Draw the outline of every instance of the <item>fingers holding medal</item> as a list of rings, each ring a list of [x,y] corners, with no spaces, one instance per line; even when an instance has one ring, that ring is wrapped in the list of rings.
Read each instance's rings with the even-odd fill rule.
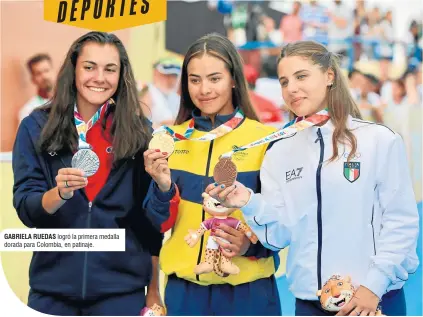
[[[213,176],[215,183],[208,186],[205,191],[207,193],[211,196],[216,199],[224,206],[228,208],[238,207],[243,205],[243,199],[240,200],[239,197],[244,197],[239,195],[239,191],[238,190],[240,186],[244,189],[246,188],[240,183],[236,182],[237,174],[237,168],[235,164],[230,157],[221,157],[216,165],[214,169]]]
[[[69,198],[73,196],[74,191],[85,187],[88,183],[87,179],[84,172],[80,169],[76,168],[63,168],[58,170],[58,174],[55,179],[59,191],[62,197]]]
[[[175,145],[173,138],[169,135],[165,133],[159,133],[155,134],[149,144],[149,149],[144,152],[144,163],[146,172],[150,175],[157,184],[161,191],[168,191],[171,186],[171,177],[170,170],[168,164],[167,158],[173,153]]]
[[[160,152],[164,154],[164,158],[167,158],[171,156],[174,151],[175,147],[175,143],[173,137],[166,133],[158,133],[154,135],[153,136],[149,144],[149,149],[160,150]]]

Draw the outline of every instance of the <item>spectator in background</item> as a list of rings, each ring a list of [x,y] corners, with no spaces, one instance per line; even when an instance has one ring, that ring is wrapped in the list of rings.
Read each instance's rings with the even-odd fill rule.
[[[247,31],[246,29],[249,22],[249,15],[250,15],[248,3],[244,2],[240,2],[234,1],[233,4],[233,8],[231,13],[230,22],[231,26],[230,33],[228,30],[228,38],[233,42],[235,46],[242,46],[248,42],[247,37]]]
[[[343,58],[347,57],[349,48],[352,44],[350,42],[353,35],[354,29],[353,21],[354,19],[353,12],[349,6],[347,5],[345,1],[335,0],[333,5],[327,12],[329,19],[329,26],[328,30],[329,42],[328,48],[331,52],[339,54]]]
[[[150,119],[154,128],[162,125],[172,125],[176,117],[179,110],[179,106],[180,98],[177,92],[177,87],[181,70],[181,64],[177,59],[171,58],[164,58],[157,61],[153,66],[153,79],[151,83],[141,89],[140,95],[141,106],[146,116]]]
[[[358,90],[359,94],[353,95],[353,97],[359,108],[361,113],[364,120],[379,123],[383,123],[383,103],[381,98],[378,93],[379,89],[379,80],[372,74],[364,73],[361,82],[361,86]]]
[[[286,123],[290,121],[289,114],[282,96],[281,86],[277,76],[277,56],[269,56],[263,63],[261,77],[256,80],[254,89],[255,93],[269,100],[279,108],[282,110],[282,114],[283,118],[281,122]]]
[[[362,32],[362,28],[367,22],[367,15],[365,7],[365,2],[361,0],[356,0],[356,7],[354,10],[354,34],[355,38],[360,36]],[[360,58],[362,51],[362,44],[358,41],[354,41],[354,61],[358,61]]]
[[[259,95],[254,91],[256,82],[258,78],[258,72],[250,65],[244,65],[244,73],[248,86],[249,95],[251,100],[252,105],[258,116],[260,121],[265,124],[271,124],[276,126],[280,126],[283,120],[282,113],[281,109],[273,102],[269,99]]]
[[[378,31],[381,42],[376,46],[377,51],[377,55],[380,60],[380,78],[382,82],[388,80],[390,64],[393,59],[394,32],[393,24],[392,11],[388,10],[383,18],[380,22]]]
[[[36,108],[44,104],[52,97],[54,86],[56,76],[54,72],[52,60],[49,54],[41,53],[31,57],[27,62],[27,67],[31,75],[31,80],[33,84],[37,87],[37,94],[33,97],[23,106],[19,112],[19,121],[21,121],[26,117]]]
[[[380,28],[379,24],[381,20],[380,11],[378,7],[374,7],[367,15],[366,24],[363,24],[361,31],[363,43],[363,57],[366,59],[374,59],[378,57],[377,55],[376,48],[378,44],[381,39]]]
[[[263,60],[262,71],[260,78],[257,79],[255,83],[255,92],[262,96],[263,96],[270,100],[280,108],[284,103],[282,96],[280,84],[276,73],[277,57],[275,56],[270,56]]]
[[[275,49],[279,50],[279,47],[282,45],[283,41],[283,36],[281,33],[280,29],[275,28],[276,23],[274,19],[268,16],[264,16],[262,19],[262,24],[264,28],[265,33],[265,37],[264,41],[269,41],[273,43],[277,48]],[[269,51],[265,51],[261,54],[264,55],[268,55]],[[276,48],[271,48],[274,49]]]
[[[408,37],[406,40],[407,44],[409,45],[407,53],[408,57],[408,71],[414,71],[418,66],[418,65],[422,63],[423,56],[421,39],[422,35],[422,31],[421,24],[414,20],[410,24]]]
[[[301,1],[294,1],[291,14],[283,16],[280,23],[280,30],[282,37],[283,43],[289,43],[299,41],[302,39],[302,35],[303,23],[300,16],[301,5]]]
[[[358,70],[354,68],[348,73],[349,84],[350,90],[353,96],[353,97],[357,97],[360,93],[360,91],[364,77],[362,73]]]
[[[384,101],[386,105],[383,111],[383,118],[384,124],[401,135],[404,141],[409,159],[411,159],[411,146],[412,142],[411,138],[409,121],[412,108],[419,106],[420,99],[418,95],[416,77],[415,73],[407,72],[400,78],[392,81],[391,84],[390,95],[385,97]]]
[[[303,40],[310,40],[318,42],[324,45],[328,45],[328,25],[329,19],[326,8],[318,4],[317,1],[310,1],[310,4],[305,4],[302,10],[301,14],[301,18],[304,24],[303,31]]]

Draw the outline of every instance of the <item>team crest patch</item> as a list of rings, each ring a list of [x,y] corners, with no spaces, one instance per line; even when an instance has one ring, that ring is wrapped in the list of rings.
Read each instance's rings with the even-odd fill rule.
[[[352,183],[356,181],[359,178],[360,174],[360,162],[344,162],[344,169],[343,173],[345,178],[350,182]]]

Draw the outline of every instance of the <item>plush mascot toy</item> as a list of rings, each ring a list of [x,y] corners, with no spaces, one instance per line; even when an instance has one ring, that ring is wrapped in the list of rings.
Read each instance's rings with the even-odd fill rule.
[[[332,312],[337,312],[341,310],[352,298],[356,291],[356,287],[352,284],[350,276],[342,277],[339,275],[332,275],[329,279],[324,285],[322,289],[317,291],[317,296],[319,296],[321,305],[324,310]],[[376,313],[376,316],[382,316],[381,310],[379,308]]]
[[[220,239],[227,244],[229,242],[219,237],[215,236],[214,231],[218,228],[219,224],[225,224],[244,233],[254,245],[258,240],[257,236],[253,233],[249,227],[233,217],[229,217],[237,208],[227,208],[223,206],[216,200],[206,193],[203,193],[203,207],[206,212],[212,216],[212,217],[202,222],[198,230],[189,230],[189,234],[185,236],[186,243],[191,247],[195,246],[206,231],[211,230],[211,233],[208,239],[204,261],[197,265],[194,270],[194,273],[199,275],[212,272],[214,271],[218,276],[226,277],[232,274],[234,275],[239,273],[239,268],[228,258],[221,253],[219,244],[215,240]]]
[[[164,307],[161,306],[157,304],[155,304],[151,307],[144,307],[140,313],[140,316],[165,316],[166,314]]]

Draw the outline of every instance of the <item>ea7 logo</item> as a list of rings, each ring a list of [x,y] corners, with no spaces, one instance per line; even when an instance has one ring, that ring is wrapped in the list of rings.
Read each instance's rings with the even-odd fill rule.
[[[302,178],[301,174],[303,169],[303,167],[300,167],[286,172],[286,181],[287,183],[293,181],[293,180]]]

